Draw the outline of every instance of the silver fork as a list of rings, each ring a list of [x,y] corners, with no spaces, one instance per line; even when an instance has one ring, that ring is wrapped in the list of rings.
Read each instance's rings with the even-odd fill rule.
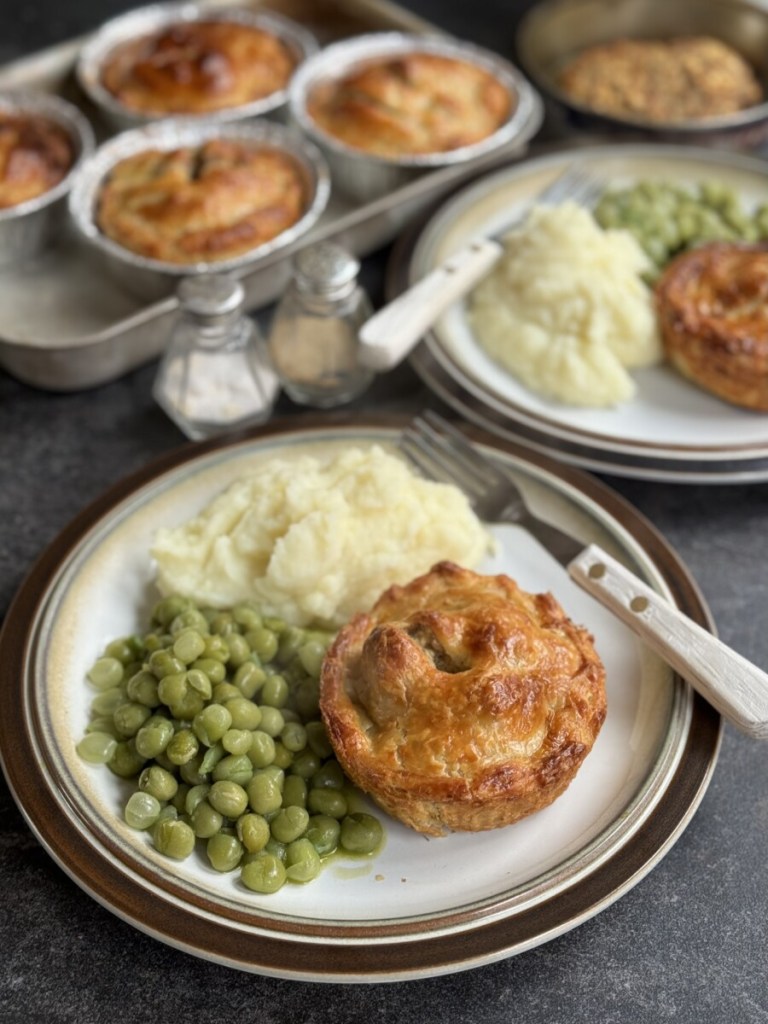
[[[400,362],[446,309],[463,296],[492,268],[503,252],[502,245],[494,238],[479,238],[458,251],[366,321],[359,333],[361,362],[377,371],[386,371]],[[578,163],[568,165],[545,189],[531,199],[515,218],[507,222],[497,238],[520,225],[535,204],[554,205],[570,198],[586,206],[593,205],[604,186],[594,172]]]
[[[724,716],[745,733],[757,738],[768,739],[768,675],[694,622],[597,545],[584,543],[533,515],[509,472],[487,457],[456,428],[430,410],[414,420],[401,436],[400,448],[426,477],[454,484],[465,492],[479,517],[486,522],[507,522],[521,525],[564,566],[574,581],[624,622]]]

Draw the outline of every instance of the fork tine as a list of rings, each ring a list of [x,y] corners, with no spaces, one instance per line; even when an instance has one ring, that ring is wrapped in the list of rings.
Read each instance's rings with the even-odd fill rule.
[[[455,461],[460,458],[463,467],[486,489],[490,478],[496,484],[508,484],[508,476],[489,459],[485,458],[458,428],[441,416],[431,410],[425,410],[421,418],[434,441]],[[414,422],[418,423],[419,418]]]

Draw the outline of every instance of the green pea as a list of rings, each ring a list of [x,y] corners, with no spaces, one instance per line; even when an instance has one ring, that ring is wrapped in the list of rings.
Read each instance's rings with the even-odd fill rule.
[[[184,672],[186,667],[185,663],[178,658],[171,651],[164,649],[153,652],[150,656],[147,665],[148,669],[160,680],[164,679],[167,676],[180,674]]]
[[[272,836],[280,842],[288,844],[301,837],[306,830],[309,820],[309,813],[302,807],[290,806],[281,809],[270,824]]]
[[[117,741],[112,758],[108,761],[108,766],[113,773],[122,778],[130,778],[138,774],[145,764],[145,760],[137,751],[133,740]]]
[[[307,743],[311,750],[322,760],[324,760],[333,754],[333,749],[327,735],[325,727],[322,721],[318,720],[313,720],[306,723]]]
[[[275,742],[275,751],[272,763],[283,769],[288,769],[292,764],[294,757],[293,753],[279,740]]]
[[[243,729],[235,729],[229,728],[221,738],[222,746],[228,753],[238,755],[247,755],[251,747],[253,732]]]
[[[208,780],[207,774],[201,772],[202,755],[197,754],[179,767],[179,773],[183,781],[191,786],[195,786],[206,783]]]
[[[203,755],[200,764],[199,770],[201,774],[206,775],[210,774],[215,768],[218,763],[225,755],[224,749],[222,743],[216,743],[206,750]]]
[[[174,735],[174,727],[172,721],[162,716],[156,715],[150,717],[138,731],[135,738],[137,752],[148,759],[154,758],[166,749]]]
[[[142,659],[144,648],[141,638],[135,635],[115,639],[106,646],[104,653],[105,656],[115,658],[125,667]]]
[[[242,691],[232,683],[224,681],[215,684],[212,693],[212,700],[217,703],[224,705],[230,700],[243,696]]]
[[[117,708],[122,704],[125,703],[126,695],[125,691],[119,687],[107,689],[102,691],[91,701],[90,708],[91,714],[95,716],[112,716]]]
[[[84,736],[75,747],[79,756],[85,761],[92,764],[105,764],[112,760],[116,751],[118,741],[113,736],[101,731],[94,731]]]
[[[265,732],[261,730],[254,730],[251,735],[251,744],[247,755],[254,766],[254,767],[261,768],[265,767],[273,762],[275,753],[275,742],[273,738]]]
[[[192,606],[190,599],[174,594],[161,598],[154,606],[152,610],[152,620],[165,628],[179,615]]]
[[[234,870],[239,864],[242,858],[244,850],[243,846],[235,836],[224,833],[218,833],[209,837],[206,847],[206,853],[211,866],[219,872],[226,872]]]
[[[180,766],[185,764],[192,760],[197,754],[199,750],[199,742],[197,738],[191,730],[186,728],[177,731],[166,746],[166,753],[170,761],[175,765]]]
[[[248,806],[249,799],[248,794],[244,788],[233,781],[221,780],[213,783],[208,795],[208,800],[212,807],[228,818],[235,819],[245,812]]]
[[[311,778],[311,783],[313,788],[320,788],[343,789],[347,781],[342,769],[338,762],[332,759],[328,759],[322,766]]]
[[[222,813],[214,808],[206,798],[197,803],[190,816],[190,822],[197,838],[209,838],[217,833],[222,827],[224,820]]]
[[[262,851],[242,866],[240,879],[247,888],[258,893],[269,894],[278,891],[286,881],[286,868],[278,857]]]
[[[263,850],[270,838],[271,834],[269,824],[262,815],[254,813],[245,813],[238,818],[236,829],[238,837],[246,850],[251,854]]]
[[[187,665],[192,663],[202,656],[205,650],[205,641],[203,636],[198,630],[191,628],[186,628],[181,630],[175,635],[172,649],[174,656]]]
[[[211,680],[207,673],[199,669],[193,667],[188,670],[186,674],[187,689],[205,701],[210,700],[212,695],[212,685]]]
[[[194,629],[198,631],[202,634],[206,633],[208,629],[208,623],[201,611],[193,607],[188,607],[173,618],[168,627],[171,634],[175,635],[186,629]]]
[[[232,612],[232,616],[235,622],[246,632],[261,627],[262,623],[262,619],[261,615],[257,609],[251,605],[247,604],[238,604],[233,607]]]
[[[213,777],[215,781],[222,781],[229,780],[243,786],[250,781],[254,773],[254,767],[247,755],[230,754],[223,757],[216,765],[213,771]]]
[[[236,629],[236,624],[231,612],[218,611],[211,616],[208,621],[209,628],[212,633],[222,637],[227,637],[233,633]]]
[[[135,736],[141,727],[151,715],[150,709],[141,703],[127,702],[116,708],[113,714],[113,720],[118,734],[127,738]]]
[[[229,658],[229,649],[225,637],[213,634],[205,637],[205,650],[203,656],[206,660],[214,660],[226,665]]]
[[[207,676],[211,684],[214,685],[224,682],[226,678],[226,666],[222,661],[207,656],[198,659],[190,665],[190,669],[201,671]]]
[[[170,707],[182,702],[186,698],[189,689],[187,679],[187,672],[183,670],[173,673],[169,673],[159,679],[158,686],[158,695],[162,703]]]
[[[251,651],[246,639],[238,633],[233,633],[225,638],[229,652],[228,663],[230,667],[236,669],[246,663],[250,657]]]
[[[260,705],[259,708],[261,715],[261,719],[259,724],[259,728],[274,738],[279,736],[285,724],[285,720],[279,709],[265,705]]]
[[[335,818],[327,815],[315,814],[310,817],[306,833],[306,837],[313,845],[321,857],[329,854],[335,851],[339,845],[340,829],[340,822]]]
[[[262,715],[258,705],[242,696],[238,696],[226,702],[225,706],[231,717],[231,727],[241,729],[254,730],[261,727]]]
[[[245,661],[243,664],[239,665],[235,672],[233,679],[234,686],[245,698],[252,699],[260,689],[266,679],[266,675],[262,667],[253,661]],[[238,695],[233,693],[233,697]]]
[[[310,750],[305,749],[294,757],[291,767],[292,773],[298,775],[307,780],[311,779],[321,768],[321,763],[319,757]]]
[[[281,708],[287,703],[289,695],[289,689],[288,684],[283,675],[275,674],[267,678],[260,690],[260,697],[262,704],[274,708]]]
[[[297,627],[288,626],[281,633],[279,637],[278,651],[275,660],[281,665],[287,665],[297,653],[305,641],[306,637],[305,631]]]
[[[162,802],[170,801],[177,791],[178,783],[175,777],[169,772],[158,765],[150,765],[142,770],[138,782],[140,790],[150,794]]]
[[[123,681],[124,673],[123,663],[115,657],[101,657],[95,661],[87,675],[88,679],[94,687],[100,690],[106,690],[118,686]]]
[[[230,712],[223,704],[211,703],[202,709],[195,717],[193,721],[193,731],[200,741],[207,746],[211,746],[218,742],[230,728],[232,723],[232,717]]]
[[[321,861],[317,851],[309,839],[305,838],[300,838],[288,844],[286,854],[286,876],[289,881],[304,884],[316,878],[321,869]]]
[[[262,626],[250,630],[245,634],[245,638],[250,647],[257,655],[262,662],[271,662],[277,653],[278,647],[278,636],[271,630]]]
[[[364,854],[371,854],[380,847],[383,837],[382,827],[378,819],[367,813],[352,813],[341,820],[340,843],[342,848],[351,853]]]
[[[195,836],[192,827],[179,819],[166,819],[158,821],[153,831],[153,841],[156,849],[162,854],[178,860],[184,859],[192,853],[195,843]]]
[[[255,812],[263,815],[281,808],[283,797],[282,789],[277,778],[267,772],[256,772],[246,786],[249,807]]]
[[[130,677],[126,685],[126,692],[131,701],[143,704],[151,708],[157,707],[160,703],[158,680],[151,672],[141,669]]]
[[[287,775],[285,781],[282,797],[282,806],[293,806],[306,807],[307,793],[307,785],[304,779],[299,776],[293,775]]]
[[[178,783],[176,793],[171,799],[169,806],[173,806],[176,810],[178,814],[186,813],[186,804],[188,794],[192,788],[185,782]]]
[[[187,815],[191,816],[199,803],[206,799],[210,788],[210,784],[206,783],[188,787],[184,805],[184,810]]]
[[[161,809],[161,803],[156,797],[147,792],[138,791],[133,793],[127,802],[124,811],[124,817],[127,824],[134,829],[143,830],[150,828],[157,822]]]
[[[313,788],[308,792],[307,801],[307,809],[313,814],[320,814],[343,820],[348,812],[348,803],[343,793],[338,790],[330,788]]]
[[[298,656],[301,663],[307,674],[315,679],[319,679],[322,665],[326,651],[326,644],[316,639],[312,639],[302,644],[298,651]]]

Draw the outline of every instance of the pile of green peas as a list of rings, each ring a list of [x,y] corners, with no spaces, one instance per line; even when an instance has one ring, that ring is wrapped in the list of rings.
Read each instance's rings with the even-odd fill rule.
[[[160,599],[152,611],[148,632],[112,640],[88,672],[89,683],[98,691],[91,702],[89,724],[76,749],[84,761],[107,765],[116,776],[137,782],[123,809],[126,823],[150,834],[156,850],[176,860],[185,859],[203,842],[210,867],[219,872],[239,871],[243,885],[257,893],[274,893],[287,882],[308,883],[320,873],[323,859],[338,851],[359,855],[373,854],[383,843],[383,829],[377,817],[356,809],[356,795],[333,754],[318,708],[319,675],[330,634],[293,627],[245,603],[228,610],[198,608],[190,599],[174,595]]]
[[[678,254],[712,241],[755,242],[768,238],[768,204],[761,205],[753,211],[748,211],[739,195],[729,186],[717,180],[708,180],[689,187],[658,181],[641,181],[630,187],[607,190],[600,198],[594,210],[595,219],[604,229],[623,228],[632,233],[653,263],[655,269],[649,276],[652,281],[668,262]]]

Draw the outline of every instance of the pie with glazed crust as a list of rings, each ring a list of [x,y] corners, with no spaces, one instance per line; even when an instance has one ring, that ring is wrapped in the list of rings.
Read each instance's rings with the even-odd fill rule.
[[[407,585],[388,588],[369,613],[359,614],[338,633],[326,656],[321,673],[321,713],[338,760],[349,777],[385,810],[418,832],[437,836],[449,831],[480,831],[507,825],[551,804],[569,785],[593,745],[606,715],[605,671],[588,632],[571,621],[551,594],[528,594],[506,575],[485,576],[443,561]]]

